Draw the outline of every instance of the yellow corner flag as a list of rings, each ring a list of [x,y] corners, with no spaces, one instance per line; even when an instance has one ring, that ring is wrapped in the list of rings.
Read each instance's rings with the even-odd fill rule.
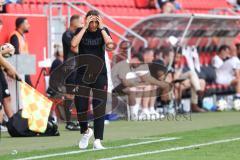
[[[51,101],[36,90],[30,86],[25,82],[20,82],[20,97],[22,101],[23,109],[22,113],[22,117],[28,119],[28,125],[30,130],[37,132],[44,133],[47,127],[48,119],[51,109],[53,102]]]

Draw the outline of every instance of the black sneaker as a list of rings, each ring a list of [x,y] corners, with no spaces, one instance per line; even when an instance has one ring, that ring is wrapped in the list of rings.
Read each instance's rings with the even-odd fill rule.
[[[80,126],[79,125],[72,122],[68,122],[70,123],[67,123],[65,127],[67,130],[74,131],[80,131]]]

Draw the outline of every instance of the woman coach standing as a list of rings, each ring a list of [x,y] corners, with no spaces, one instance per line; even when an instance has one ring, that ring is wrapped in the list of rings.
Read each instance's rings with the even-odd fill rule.
[[[103,138],[104,126],[104,117],[106,106],[107,96],[107,92],[100,96],[105,98],[101,102],[96,99],[97,96],[93,89],[106,90],[107,86],[107,74],[105,56],[105,45],[110,49],[112,48],[105,44],[112,44],[113,42],[108,30],[108,29],[103,26],[102,18],[100,16],[99,12],[95,10],[91,10],[86,14],[85,21],[85,26],[77,30],[75,35],[71,42],[72,48],[74,50],[80,55],[88,55],[95,56],[101,59],[104,65],[102,69],[95,82],[91,83],[86,83],[83,79],[84,75],[89,77],[93,75],[85,75],[86,67],[78,69],[77,73],[76,84],[90,88],[91,88],[93,97],[92,103],[93,107],[94,119],[94,134],[95,140],[93,144],[93,149],[105,149],[102,145],[100,140],[104,139]],[[79,122],[80,124],[82,137],[79,143],[80,149],[87,149],[89,140],[93,134],[93,130],[89,127],[88,129],[87,114],[89,103],[90,89],[86,89],[84,92],[85,96],[75,96],[75,104],[77,109]]]

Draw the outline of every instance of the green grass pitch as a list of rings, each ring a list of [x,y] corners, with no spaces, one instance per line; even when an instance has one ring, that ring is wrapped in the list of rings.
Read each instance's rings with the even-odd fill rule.
[[[111,122],[105,129],[105,138],[103,142],[104,146],[108,148],[106,150],[92,151],[92,140],[88,149],[83,151],[79,150],[77,146],[80,135],[77,131],[72,132],[64,130],[64,125],[60,125],[61,136],[57,137],[14,138],[12,138],[6,133],[2,134],[0,145],[0,160],[17,159],[22,159],[26,158],[31,159],[35,157],[46,160],[96,160],[126,159],[143,160],[176,160],[180,159],[189,160],[235,160],[240,159],[240,112],[221,112],[217,113],[193,114],[185,118],[181,117],[177,120],[152,121],[150,122],[133,122],[121,121]]]

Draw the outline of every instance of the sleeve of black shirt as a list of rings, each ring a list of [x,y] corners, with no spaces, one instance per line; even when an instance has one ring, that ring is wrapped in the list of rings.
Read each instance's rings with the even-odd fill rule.
[[[69,32],[65,32],[67,33],[63,34],[62,39],[62,44],[64,45],[68,45],[66,46],[70,48],[71,46],[71,42],[72,38]]]
[[[78,28],[75,33],[74,35],[76,35],[80,32],[82,28]]]
[[[14,35],[10,38],[10,42],[15,48],[15,54],[20,54],[19,48],[19,44],[18,39],[16,35]]]

